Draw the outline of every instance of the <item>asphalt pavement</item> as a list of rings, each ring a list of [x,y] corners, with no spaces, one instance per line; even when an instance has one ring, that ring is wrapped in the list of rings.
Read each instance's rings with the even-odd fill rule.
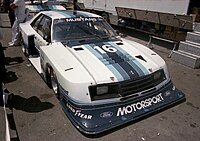
[[[11,29],[9,26],[6,15],[1,14],[3,22],[1,29],[4,39],[0,40],[3,46],[7,62],[6,66],[7,70],[7,78],[5,86],[11,95],[12,93],[12,109],[7,108],[8,112],[8,117],[10,125],[11,141],[78,141],[96,140],[101,141],[153,141],[196,141],[200,140],[200,73],[200,69],[192,69],[176,63],[168,57],[174,44],[158,40],[153,40],[153,50],[159,54],[166,61],[171,78],[176,87],[185,93],[186,97],[186,101],[152,115],[146,117],[140,120],[125,125],[105,133],[94,136],[87,136],[80,133],[71,123],[63,111],[53,92],[42,79],[23,54],[20,46],[8,47],[8,43],[11,39]],[[148,35],[137,32],[123,31],[124,37],[135,41],[145,45],[148,43]],[[0,125],[4,125],[3,111],[0,106]],[[4,133],[3,126],[0,126],[0,137],[2,137]]]

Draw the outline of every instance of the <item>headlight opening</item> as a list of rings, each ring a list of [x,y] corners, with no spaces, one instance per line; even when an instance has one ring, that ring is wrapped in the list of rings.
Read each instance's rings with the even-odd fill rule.
[[[102,85],[89,86],[90,96],[91,94],[91,99],[94,100],[106,99],[115,98],[119,97],[119,88],[118,84],[100,84]]]

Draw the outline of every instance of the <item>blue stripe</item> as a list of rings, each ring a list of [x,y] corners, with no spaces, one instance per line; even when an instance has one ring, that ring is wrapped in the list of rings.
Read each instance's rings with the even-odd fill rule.
[[[118,70],[117,68],[112,65],[112,64],[116,63],[112,60],[108,61],[109,60],[109,56],[107,54],[103,54],[103,55],[98,52],[92,48],[97,45],[93,44],[89,44],[91,45],[84,45],[84,47],[85,47],[93,54],[106,66],[107,66],[108,69],[114,74],[118,81],[122,81],[127,78],[126,76],[121,74]]]
[[[63,7],[58,5],[52,5],[52,10],[63,10]]]
[[[118,50],[116,51],[118,52],[105,52],[107,53],[102,55],[105,55],[104,59],[107,59],[110,63],[114,65],[114,63],[117,63],[123,71],[119,71],[120,74],[121,72],[122,77],[123,75],[125,80],[129,79],[133,79],[138,78],[139,75],[138,74],[133,67],[129,64],[128,63],[127,61],[128,59],[125,55]],[[102,42],[94,44],[96,45],[102,49],[103,50],[105,50],[101,47],[104,45],[108,45],[113,47],[114,46],[107,44],[109,43],[103,43]],[[125,76],[127,75],[130,77]],[[126,73],[126,75],[123,74]]]
[[[28,5],[27,8],[31,10],[29,11],[41,11],[42,10],[41,6],[34,6]]]
[[[132,60],[127,62],[133,67],[133,69],[134,67],[137,72],[139,76],[144,76],[144,73]]]
[[[97,46],[95,44],[92,44],[88,45],[84,45],[89,51],[97,57],[100,61],[106,65],[108,65],[114,63],[113,60],[110,59],[107,54],[101,54],[93,49],[94,46]]]
[[[125,79],[123,77],[113,65],[107,65],[107,66],[112,73],[114,74],[118,81],[123,81]]]
[[[58,11],[56,12],[62,15],[66,17],[64,18],[73,18],[74,17],[73,14],[69,15],[69,13],[62,11]]]
[[[134,69],[128,62],[120,62],[119,65],[123,68],[126,73],[127,74],[128,74],[131,79],[135,79],[139,77],[139,74],[135,71],[135,67]]]
[[[80,12],[76,12],[78,13],[74,16],[79,17],[85,17],[86,18],[91,17],[88,13]]]
[[[149,74],[148,70],[139,62],[140,61],[134,60],[134,63],[143,71],[144,75],[148,75]]]
[[[124,79],[125,80],[126,80],[130,79],[129,75],[125,72],[127,71],[124,71],[124,70],[119,64],[115,63],[114,65],[113,63],[113,67],[121,74]]]
[[[138,61],[125,51],[116,44],[112,42],[105,42],[103,43],[102,42],[98,43],[85,45],[84,46],[101,61],[104,65],[108,67],[110,71],[114,74],[116,78],[120,81],[131,79],[135,79],[142,76],[149,74],[148,70]],[[98,51],[99,50],[94,49],[95,46],[97,46],[104,50],[102,47],[104,45],[110,45],[118,50],[116,51],[118,52],[107,52],[103,54]]]
[[[107,53],[110,58],[111,58],[123,68],[126,73],[127,74],[128,74],[131,79],[134,79],[139,77],[139,75],[135,69],[135,68],[131,66],[133,65],[131,65],[127,62],[131,60],[129,59],[133,59],[135,58],[130,58],[130,55],[126,52],[118,47],[117,45],[112,43],[113,42],[108,42],[107,44],[106,42],[103,44],[107,45],[108,45],[108,44],[117,49],[117,52],[113,53]]]
[[[116,44],[112,42],[108,42],[109,44],[113,46],[118,50],[128,57],[130,60],[131,61],[133,62],[129,65],[133,65],[134,62],[136,66],[137,65],[139,67],[134,67],[138,73],[138,74],[142,74],[146,75],[150,73],[148,71],[141,63],[131,56],[125,51]]]
[[[60,14],[61,14],[67,18],[77,18],[82,17],[87,18],[91,16],[87,14],[89,13],[79,12],[74,12],[60,11],[56,11]]]
[[[99,59],[103,59],[102,55],[93,49],[93,47],[96,45],[92,44],[88,45],[89,44],[83,46],[85,47],[93,54]]]
[[[124,55],[129,55],[130,57],[130,55],[116,44],[112,42],[109,42],[107,43],[114,47]]]

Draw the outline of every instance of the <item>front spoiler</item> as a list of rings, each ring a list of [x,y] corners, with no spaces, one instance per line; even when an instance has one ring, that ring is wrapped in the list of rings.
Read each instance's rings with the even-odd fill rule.
[[[160,89],[155,92],[141,97],[137,99],[130,99],[125,101],[113,103],[98,105],[81,105],[77,104],[71,100],[67,97],[65,92],[62,88],[60,89],[61,97],[61,101],[60,101],[64,111],[75,127],[82,132],[86,134],[96,134],[101,133],[108,130],[124,124],[128,122],[133,121],[144,116],[162,109],[174,104],[184,99],[185,99],[185,95],[180,91],[173,86],[172,82],[169,82],[169,83]]]

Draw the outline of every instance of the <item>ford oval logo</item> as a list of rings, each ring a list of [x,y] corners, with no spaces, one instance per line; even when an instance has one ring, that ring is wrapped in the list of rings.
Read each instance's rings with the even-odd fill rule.
[[[109,112],[111,111],[107,112],[104,112],[100,114],[100,117],[103,118],[108,118],[112,116],[113,114],[113,112]]]

